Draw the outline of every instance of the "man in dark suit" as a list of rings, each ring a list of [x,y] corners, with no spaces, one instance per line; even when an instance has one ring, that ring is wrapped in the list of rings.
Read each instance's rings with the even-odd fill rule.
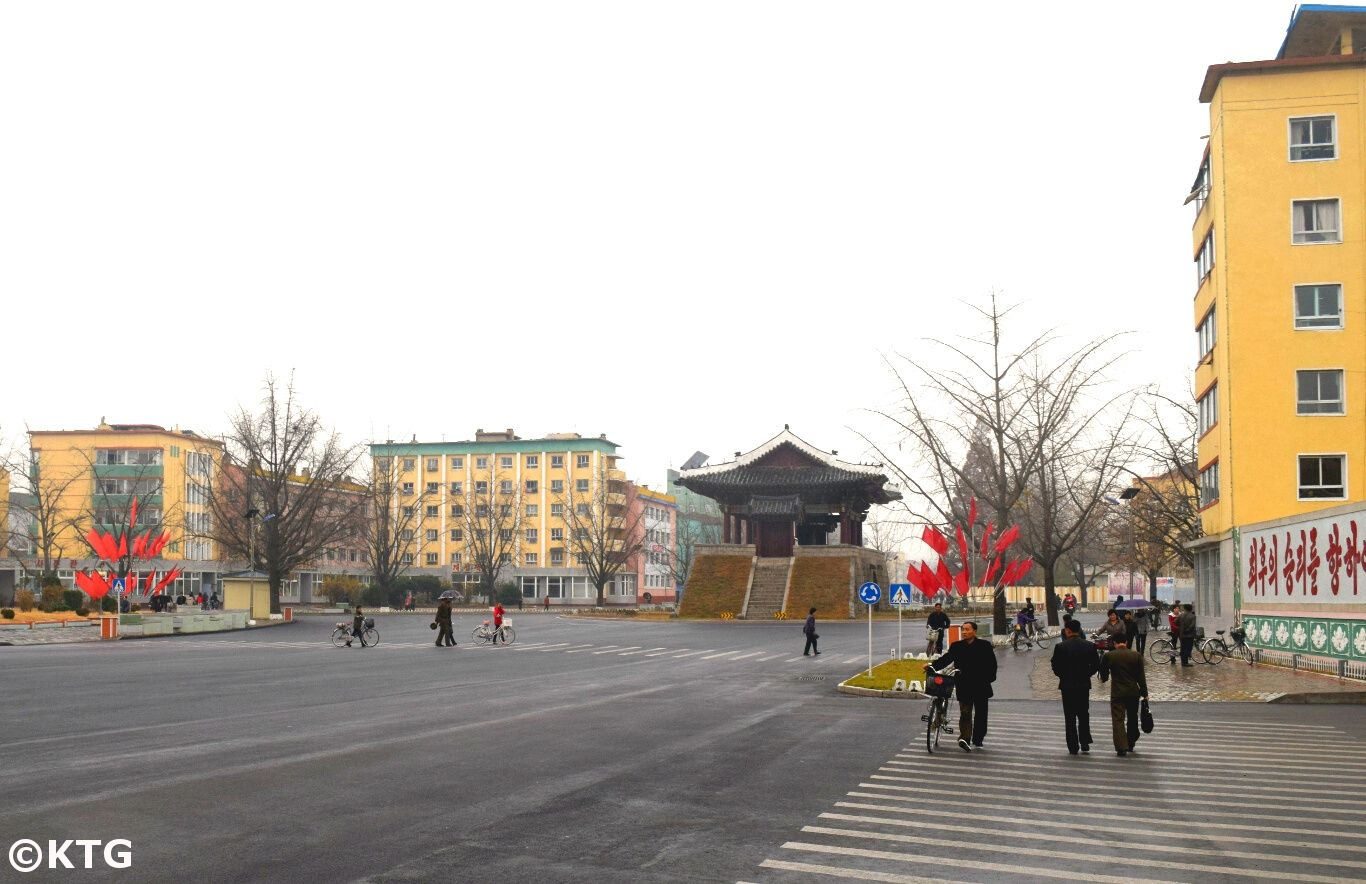
[[[1065,722],[1066,745],[1070,754],[1075,755],[1080,751],[1088,753],[1092,740],[1089,717],[1089,703],[1090,679],[1099,669],[1099,657],[1093,644],[1082,638],[1080,626],[1073,620],[1068,620],[1063,628],[1064,640],[1054,648],[1051,663],[1054,674],[1058,676]]]
[[[977,638],[975,621],[967,621],[961,625],[963,638],[951,644],[947,652],[928,665],[937,672],[951,664],[956,668],[956,693],[960,706],[959,747],[965,751],[982,748],[987,729],[988,715],[988,701],[993,695],[991,684],[996,679],[997,663],[992,643]]]

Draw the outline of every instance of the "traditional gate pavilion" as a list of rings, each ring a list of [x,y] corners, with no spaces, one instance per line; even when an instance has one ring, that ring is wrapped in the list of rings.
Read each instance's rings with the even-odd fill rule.
[[[839,544],[862,546],[862,525],[872,504],[886,504],[901,497],[897,491],[887,487],[888,479],[881,465],[852,464],[837,459],[834,452],[823,452],[793,434],[785,424],[784,431],[746,454],[736,453],[735,461],[682,471],[677,484],[718,501],[723,513],[723,544],[755,544],[758,557],[791,557],[795,546],[824,546],[837,527]]]

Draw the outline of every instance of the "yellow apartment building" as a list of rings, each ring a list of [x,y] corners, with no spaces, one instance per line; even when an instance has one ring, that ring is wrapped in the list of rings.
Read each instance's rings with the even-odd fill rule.
[[[139,528],[162,525],[172,535],[159,560],[169,567],[179,564],[186,572],[176,581],[175,592],[193,595],[223,569],[214,543],[210,540],[211,522],[208,497],[203,489],[214,480],[224,451],[219,441],[189,431],[148,424],[101,424],[92,430],[30,431],[32,483],[59,503],[63,528],[57,535],[59,558],[58,576],[70,586],[74,570],[96,564],[83,536],[93,526],[108,531],[125,524],[129,504],[135,497],[140,501]],[[35,571],[34,562],[26,562],[28,572]]]
[[[480,429],[470,441],[373,444],[370,449],[376,471],[392,470],[397,479],[393,507],[419,507],[410,539],[406,576],[433,575],[460,585],[477,583],[479,575],[472,573],[466,508],[487,505],[515,508],[516,519],[505,530],[513,532],[499,581],[516,580],[527,603],[591,604],[597,596],[582,565],[575,561],[563,507],[596,495],[599,481],[624,488],[625,475],[618,467],[618,446],[604,436],[584,437],[576,433],[554,433],[534,439],[520,439],[512,429],[488,433]],[[634,605],[637,593],[637,574],[624,568],[607,589],[606,601]]]
[[[1362,109],[1366,88],[1366,7],[1301,6],[1297,10],[1278,54],[1269,60],[1218,64],[1209,67],[1198,97],[1210,107],[1209,136],[1188,201],[1193,205],[1192,254],[1195,270],[1192,320],[1198,344],[1194,381],[1199,425],[1198,456],[1199,500],[1205,537],[1196,545],[1196,608],[1204,624],[1225,624],[1244,614],[1248,553],[1239,549],[1239,533],[1366,498],[1366,163]],[[1262,562],[1254,568],[1254,582],[1267,572]],[[1305,556],[1312,566],[1326,546]]]

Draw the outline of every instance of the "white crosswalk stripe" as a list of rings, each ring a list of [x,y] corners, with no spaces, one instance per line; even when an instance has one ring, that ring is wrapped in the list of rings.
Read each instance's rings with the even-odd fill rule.
[[[1366,880],[1366,801],[1356,796],[1366,788],[1366,766],[1354,760],[1336,764],[1340,754],[1354,753],[1355,739],[1334,726],[1251,722],[1158,719],[1154,733],[1140,737],[1135,754],[1118,759],[1112,746],[1108,704],[1093,704],[1092,733],[1099,739],[1089,756],[1066,755],[1061,714],[992,714],[984,751],[962,753],[948,737],[935,754],[926,753],[922,734],[844,793],[759,865],[757,882],[980,880],[1194,881],[1229,880],[1336,882]],[[940,797],[946,786],[968,798],[946,807]],[[1113,856],[1118,844],[1132,861],[1098,862],[1097,857]],[[1303,739],[1324,744],[1305,749]],[[918,718],[924,704],[913,703]]]

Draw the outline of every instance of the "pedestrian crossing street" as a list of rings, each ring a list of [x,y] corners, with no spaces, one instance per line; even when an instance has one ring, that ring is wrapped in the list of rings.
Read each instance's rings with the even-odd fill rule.
[[[744,884],[846,880],[888,882],[957,881],[1269,881],[1337,882],[1366,880],[1366,750],[1340,729],[1323,725],[1185,718],[1167,720],[1156,704],[1154,733],[1141,736],[1135,754],[1119,759],[1112,748],[1108,702],[1091,702],[1093,744],[1091,755],[1068,756],[1064,743],[1062,715],[991,710],[985,750],[964,754],[947,735],[933,755],[927,754],[920,715],[927,704],[913,703],[912,740],[773,852]]]
[[[839,664],[841,672],[848,672],[847,666],[867,663],[867,655],[846,656],[828,653],[815,657],[805,657],[799,653],[776,652],[772,649],[753,650],[749,647],[729,649],[707,649],[609,645],[578,642],[517,642],[513,644],[492,646],[458,638],[456,647],[441,649],[446,653],[472,652],[477,653],[538,653],[667,660],[682,660],[707,662],[788,663],[806,662],[809,666]],[[127,643],[125,647],[129,646],[206,651],[246,648],[286,652],[323,651],[336,654],[362,651],[380,653],[436,651],[433,641],[384,642],[383,638],[377,646],[365,648],[336,648],[328,641],[282,641],[177,637],[146,642]]]

